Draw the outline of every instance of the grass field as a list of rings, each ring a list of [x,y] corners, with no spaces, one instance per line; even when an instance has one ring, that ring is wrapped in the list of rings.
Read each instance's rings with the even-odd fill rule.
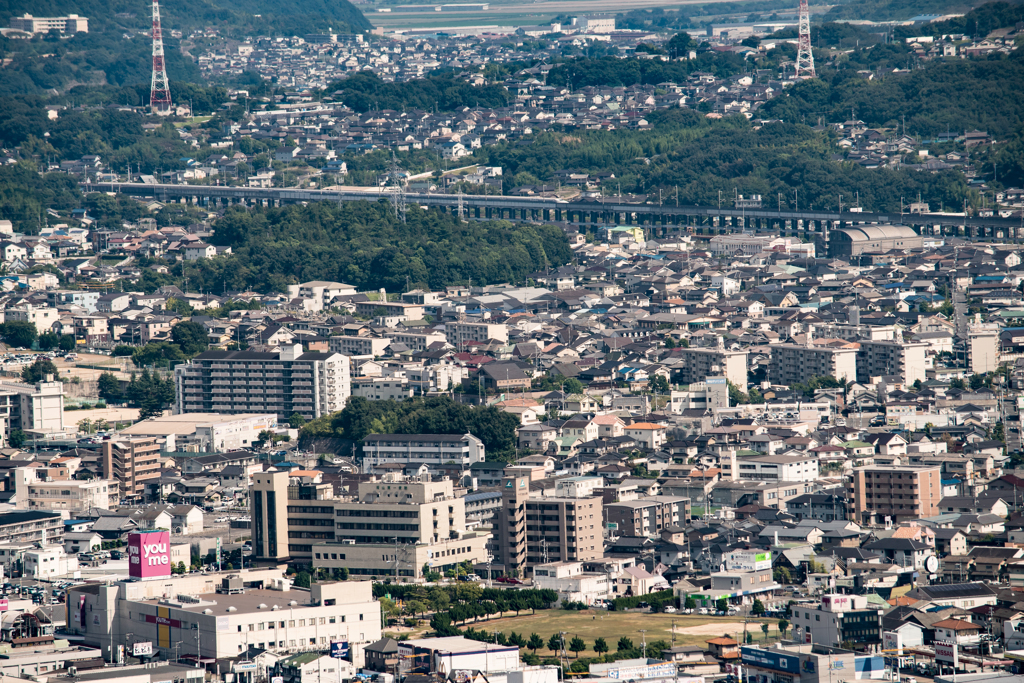
[[[596,638],[603,637],[613,653],[620,637],[624,636],[631,639],[638,648],[643,638],[640,629],[646,629],[646,641],[663,640],[672,644],[675,626],[675,645],[704,645],[706,641],[717,636],[727,635],[741,641],[744,627],[741,617],[711,617],[699,615],[657,614],[634,612],[608,612],[604,610],[590,610],[581,612],[558,610],[542,610],[533,615],[525,614],[458,625],[491,632],[498,631],[507,635],[513,631],[529,639],[531,633],[538,633],[546,643],[550,636],[560,631],[567,632],[566,642],[576,635],[582,638],[589,649],[580,653],[581,658],[597,656],[592,649]],[[750,620],[747,624],[747,631],[752,634],[755,643],[763,642],[765,637],[761,627],[762,622],[769,624],[769,642],[779,637],[776,626],[777,620]],[[413,638],[420,637],[428,628],[402,630]],[[555,656],[545,647],[536,652],[542,657]]]

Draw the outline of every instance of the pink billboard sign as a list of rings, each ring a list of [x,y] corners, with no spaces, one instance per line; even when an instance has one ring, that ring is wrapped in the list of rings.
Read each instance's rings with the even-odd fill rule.
[[[170,548],[170,532],[166,531],[135,532],[129,535],[128,544],[129,574],[131,578],[142,578],[165,577],[171,575]]]

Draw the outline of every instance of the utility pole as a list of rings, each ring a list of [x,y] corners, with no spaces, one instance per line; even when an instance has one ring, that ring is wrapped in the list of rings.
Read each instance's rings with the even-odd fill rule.
[[[638,631],[642,636],[642,655],[646,660],[646,637],[647,629],[642,629]]]

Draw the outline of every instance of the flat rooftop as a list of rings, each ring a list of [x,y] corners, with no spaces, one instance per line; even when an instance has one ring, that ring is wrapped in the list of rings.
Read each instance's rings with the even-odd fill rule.
[[[120,434],[131,436],[167,436],[171,434],[180,435],[194,434],[198,426],[241,421],[243,420],[263,418],[276,420],[277,414],[239,414],[227,415],[215,413],[185,413],[185,414],[156,417],[145,420],[120,431]]]

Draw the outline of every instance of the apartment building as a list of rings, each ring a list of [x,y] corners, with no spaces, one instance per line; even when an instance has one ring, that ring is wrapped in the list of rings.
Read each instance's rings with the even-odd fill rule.
[[[105,479],[94,479],[90,480],[73,480],[39,481],[28,484],[24,508],[31,510],[48,510],[75,513],[84,513],[92,509],[110,509],[112,502],[115,506],[118,502],[119,483]],[[19,494],[18,507],[23,508]]]
[[[364,356],[375,357],[382,356],[393,341],[389,338],[350,336],[333,336],[328,339],[329,349],[332,353],[339,353],[348,356]]]
[[[737,463],[740,480],[779,482],[811,482],[816,480],[819,475],[818,461],[816,457],[805,456],[777,455],[738,458]]]
[[[485,459],[485,448],[481,440],[471,434],[451,435],[417,434],[413,435],[391,434],[370,434],[363,439],[363,464],[364,472],[368,472],[375,466],[387,463],[395,463],[407,465],[426,465],[432,470],[436,470],[443,465],[456,464],[466,469],[476,463],[482,463]]]
[[[808,343],[804,345],[794,344],[772,345],[769,372],[770,381],[774,384],[791,385],[806,382],[815,377],[833,377],[839,380],[849,381],[857,379],[857,363],[858,343],[830,340],[827,344],[822,341]],[[809,341],[811,332],[807,331]]]
[[[445,323],[445,332],[448,343],[460,349],[461,345],[471,342],[484,342],[492,338],[506,344],[509,338],[508,327],[504,324],[467,321],[455,321]]]
[[[374,400],[394,400],[401,401],[412,397],[414,393],[407,377],[389,376],[390,377],[356,377],[352,379],[352,395]]]
[[[447,339],[444,334],[436,333],[400,332],[389,334],[393,342],[404,344],[411,350],[415,352],[424,351],[433,344],[440,343],[446,343]]]
[[[43,545],[50,544],[63,544],[64,526],[62,513],[43,511],[17,511],[19,512],[0,513],[0,544],[22,544],[31,543]]]
[[[440,394],[450,391],[461,384],[468,375],[466,368],[458,365],[448,364],[437,364],[435,365],[423,365],[407,366],[404,371],[415,396],[423,396]]]
[[[320,310],[329,308],[331,302],[335,297],[342,296],[351,296],[357,293],[355,287],[344,283],[325,281],[311,281],[297,285],[297,296],[302,298],[311,299],[319,303]]]
[[[119,438],[102,442],[101,456],[103,479],[112,480],[118,484],[121,498],[136,502],[142,502],[148,482],[160,478],[160,458],[161,446],[156,437],[138,437],[134,438]]]
[[[933,516],[939,514],[939,503],[942,497],[941,466],[918,467],[896,466],[854,467],[847,489],[851,519],[864,524],[883,524],[888,521],[896,523],[907,520]]]
[[[286,420],[296,413],[309,420],[343,409],[351,392],[348,358],[338,353],[303,352],[301,344],[285,346],[278,352],[234,351],[208,351],[198,355],[188,363],[175,367],[176,413],[204,412],[225,414],[272,413],[282,420]]]
[[[58,381],[45,381],[34,385],[2,380],[0,384],[0,417],[6,418],[5,441],[9,436],[11,430],[18,429],[26,432],[45,433],[62,432],[65,428],[63,395],[64,385]]]
[[[688,522],[690,515],[690,498],[658,495],[631,501],[604,504],[605,520],[609,529],[619,536],[656,538],[665,527],[684,525]]]
[[[537,497],[531,496],[529,476],[505,477],[502,488],[503,494],[501,509],[496,513],[496,552],[495,561],[507,572],[531,574],[534,566],[556,562],[570,562],[591,560],[603,555],[603,498],[599,495],[578,497],[546,497],[535,491]]]
[[[356,303],[356,315],[371,317],[381,316],[386,317],[397,317],[407,320],[422,320],[426,314],[424,307],[417,304],[389,301],[365,301]]]
[[[724,377],[730,382],[742,388],[747,385],[747,352],[739,350],[727,350],[724,345],[724,341],[720,336],[717,348],[682,348],[673,350],[673,356],[678,356],[681,362],[672,366],[673,373],[672,382],[683,384],[690,384],[704,382],[710,377]]]
[[[486,563],[489,533],[475,533],[467,530],[465,498],[455,496],[452,480],[433,481],[427,478],[410,478],[389,473],[382,478],[360,483],[356,497],[334,501],[336,542],[314,544],[312,566],[327,568],[347,567],[350,573],[357,576],[421,578],[424,566],[442,573],[463,562]]]
[[[18,321],[32,323],[35,327],[37,334],[41,334],[52,331],[54,323],[59,321],[59,309],[47,306],[41,306],[25,303],[4,310],[4,320],[8,322]]]
[[[901,335],[897,333],[897,338],[893,340],[859,341],[860,347],[857,354],[857,381],[863,383],[870,383],[872,378],[888,375],[895,375],[901,377],[904,383],[909,385],[918,380],[922,382],[927,381],[925,359],[929,345],[924,342],[904,342]]]

